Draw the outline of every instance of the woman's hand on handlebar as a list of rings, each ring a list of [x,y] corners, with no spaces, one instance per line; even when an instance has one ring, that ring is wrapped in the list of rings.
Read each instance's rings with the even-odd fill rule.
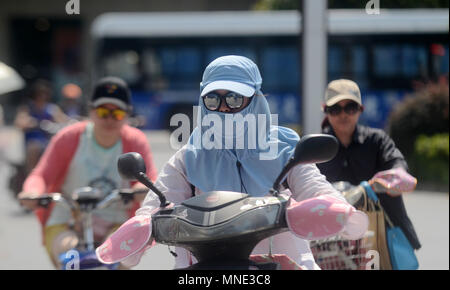
[[[31,210],[35,210],[39,205],[39,201],[36,199],[39,195],[35,193],[29,192],[20,192],[18,196],[18,199],[21,206],[27,209]]]
[[[143,202],[148,193],[149,189],[145,188],[141,188],[140,187],[136,188],[133,188],[134,193],[135,191],[134,197],[134,201],[141,202]]]

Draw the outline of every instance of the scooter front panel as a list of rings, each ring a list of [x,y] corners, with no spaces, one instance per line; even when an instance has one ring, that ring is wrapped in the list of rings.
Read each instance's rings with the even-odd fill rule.
[[[189,216],[169,215],[155,215],[152,217],[155,240],[160,243],[175,245],[179,245],[195,243],[202,243],[233,238],[238,239],[240,236],[270,230],[279,227],[283,217],[280,214],[281,208],[281,204],[267,204],[264,206],[247,207],[238,214],[236,214],[231,218],[227,218],[224,222],[218,223],[218,219],[220,219],[220,213],[216,217],[217,212],[206,212],[203,216],[206,225],[200,224],[195,224],[190,222]],[[186,214],[189,215],[189,210],[186,210]]]
[[[215,210],[210,210],[210,208],[204,207],[193,207],[185,205],[185,203],[168,210],[163,210],[157,213],[154,217],[155,218],[161,217],[176,218],[183,220],[188,223],[195,225],[208,227],[215,226],[233,219],[247,211],[261,207],[267,207],[271,205],[282,205],[280,204],[286,200],[268,196],[269,197],[249,197],[233,201],[233,203],[227,202],[226,206],[215,207]],[[189,200],[196,199],[196,197]]]

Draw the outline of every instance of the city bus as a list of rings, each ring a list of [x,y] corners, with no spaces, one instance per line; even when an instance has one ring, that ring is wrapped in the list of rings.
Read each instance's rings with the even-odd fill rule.
[[[157,12],[111,13],[102,14],[93,21],[91,30],[94,46],[94,76],[115,75],[127,80],[132,90],[135,113],[144,116],[146,120],[144,129],[170,129],[170,118],[177,113],[184,113],[192,116],[192,106],[198,104],[199,88],[203,71],[209,62],[219,56],[232,54],[245,56],[253,60],[259,66],[263,80],[262,90],[269,102],[272,113],[278,114],[278,124],[288,126],[300,126],[302,103],[301,14],[297,11],[209,11],[205,12]],[[412,91],[414,82],[428,80],[437,76],[448,75],[449,65],[448,37],[449,25],[449,9],[381,10],[379,15],[367,15],[364,10],[339,10],[328,11],[328,48],[327,79],[349,78],[357,82],[361,89],[365,111],[360,121],[373,127],[384,128],[389,113],[396,104]]]

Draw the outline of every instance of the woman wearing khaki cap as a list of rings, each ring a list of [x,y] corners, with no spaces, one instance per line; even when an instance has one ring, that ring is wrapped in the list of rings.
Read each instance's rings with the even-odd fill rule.
[[[330,82],[326,90],[323,107],[326,116],[322,124],[322,132],[336,136],[340,143],[340,148],[335,158],[328,162],[316,165],[327,178],[328,182],[347,181],[356,186],[363,181],[367,181],[378,172],[401,166],[407,171],[408,166],[402,154],[395,145],[393,141],[383,130],[369,127],[358,124],[359,117],[364,111],[360,90],[357,84],[350,80],[340,79]],[[378,194],[382,206],[394,224],[400,226],[414,249],[418,250],[421,246],[414,228],[408,216],[404,205],[402,196],[393,197],[386,194]]]

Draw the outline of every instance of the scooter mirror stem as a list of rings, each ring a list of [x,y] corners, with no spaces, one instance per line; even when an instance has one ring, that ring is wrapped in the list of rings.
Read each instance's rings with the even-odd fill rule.
[[[276,179],[270,191],[271,194],[275,196],[278,196],[281,184],[283,179],[286,175],[295,165],[295,161],[293,157],[291,157],[288,162],[283,169],[280,174]]]
[[[145,174],[146,173],[140,172],[139,171],[139,176],[137,176],[137,180],[146,186],[154,192],[158,197],[160,201],[160,207],[162,208],[168,206],[169,204],[166,199],[164,195],[157,189]]]

